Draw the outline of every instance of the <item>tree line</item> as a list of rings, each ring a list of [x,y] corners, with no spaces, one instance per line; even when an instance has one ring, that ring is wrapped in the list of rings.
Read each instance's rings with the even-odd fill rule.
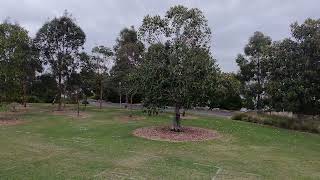
[[[0,25],[0,103],[6,103],[16,101],[26,105],[27,102],[46,102],[57,103],[59,110],[63,109],[63,104],[69,101],[78,102],[82,99],[85,104],[88,97],[94,97],[100,100],[100,108],[102,100],[117,102],[141,102],[150,109],[164,108],[169,105],[175,107],[176,117],[173,122],[173,129],[179,131],[180,127],[180,110],[200,106],[206,106],[210,108],[239,109],[243,107],[259,110],[291,111],[297,113],[319,115],[320,103],[320,20],[307,19],[303,24],[295,23],[291,25],[292,37],[280,41],[272,42],[271,38],[260,32],[255,32],[244,49],[244,53],[237,56],[236,61],[240,69],[238,73],[225,73],[221,71],[212,55],[210,44],[212,39],[211,30],[203,13],[198,8],[188,8],[179,5],[170,8],[163,16],[156,15],[152,16],[148,15],[143,18],[142,24],[137,30],[133,27],[125,28],[121,30],[113,48],[102,45],[96,46],[89,53],[83,49],[86,39],[85,33],[69,13],[65,12],[61,17],[56,17],[44,23],[33,39],[29,36],[27,31],[18,24],[5,21]]]
[[[244,54],[238,55],[236,61],[241,70],[237,73],[238,78],[241,82],[241,95],[243,95],[244,105],[251,109],[277,111],[286,111],[298,114],[319,115],[320,109],[320,19],[307,19],[301,24],[296,23],[291,24],[291,37],[281,40],[273,42],[271,38],[265,35],[261,32],[255,32],[244,49]]]

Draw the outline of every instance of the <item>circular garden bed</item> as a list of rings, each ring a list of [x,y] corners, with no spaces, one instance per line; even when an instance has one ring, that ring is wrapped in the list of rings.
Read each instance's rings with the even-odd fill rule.
[[[141,137],[142,137],[147,139],[165,141],[176,142],[197,141],[202,141],[214,139],[215,139],[221,136],[215,131],[210,129],[201,128],[197,127],[191,127],[189,126],[183,127],[181,132],[175,132],[170,130],[170,127],[166,126],[153,126],[151,127],[145,127],[137,129],[132,133],[136,136]]]

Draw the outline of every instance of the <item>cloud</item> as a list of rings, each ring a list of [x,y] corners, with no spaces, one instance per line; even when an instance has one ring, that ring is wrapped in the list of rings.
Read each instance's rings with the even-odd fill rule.
[[[257,1],[247,0],[204,0],[200,1],[196,0],[163,0],[159,1],[141,0],[92,0],[88,1],[80,0],[2,0],[0,3],[0,17],[4,18],[9,17],[13,20],[18,22],[29,31],[32,37],[42,25],[46,21],[56,16],[61,16],[66,8],[73,16],[85,32],[87,36],[86,49],[90,49],[95,45],[100,45],[113,46],[116,38],[122,28],[132,26],[139,27],[144,16],[148,14],[154,15],[157,14],[163,15],[170,6],[181,4],[190,7],[196,7],[202,10],[207,18],[210,26],[213,32],[212,45],[212,51],[220,66],[223,71],[237,71],[237,66],[234,59],[238,53],[242,53],[243,49],[249,38],[255,31],[261,31],[268,35],[274,40],[278,40],[290,36],[290,30],[289,25],[296,21],[301,22],[308,17],[315,18],[319,18],[317,7],[320,5],[320,1],[316,0],[261,0]]]

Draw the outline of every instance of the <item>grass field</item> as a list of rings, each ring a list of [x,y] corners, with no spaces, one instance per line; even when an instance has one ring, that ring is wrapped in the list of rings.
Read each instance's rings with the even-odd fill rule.
[[[77,118],[56,114],[52,116],[51,105],[43,104],[33,104],[29,111],[18,115],[25,123],[13,126],[0,126],[0,179],[213,179],[320,179],[320,136],[315,134],[303,133],[221,118],[203,117],[183,121],[183,125],[189,125],[214,129],[223,136],[218,139],[201,142],[185,142],[177,143],[147,140],[142,138],[136,137],[131,134],[135,128],[164,124],[168,124],[171,119],[169,114],[148,117],[135,121],[127,121],[123,120],[129,111],[117,109],[106,109],[100,110],[94,107],[89,107],[85,118]],[[135,111],[136,116],[144,116],[141,112]]]

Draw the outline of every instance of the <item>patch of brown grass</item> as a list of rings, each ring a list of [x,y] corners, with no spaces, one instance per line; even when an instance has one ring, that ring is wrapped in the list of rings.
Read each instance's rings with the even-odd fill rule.
[[[0,126],[7,126],[18,125],[24,123],[23,121],[14,119],[0,119]]]

